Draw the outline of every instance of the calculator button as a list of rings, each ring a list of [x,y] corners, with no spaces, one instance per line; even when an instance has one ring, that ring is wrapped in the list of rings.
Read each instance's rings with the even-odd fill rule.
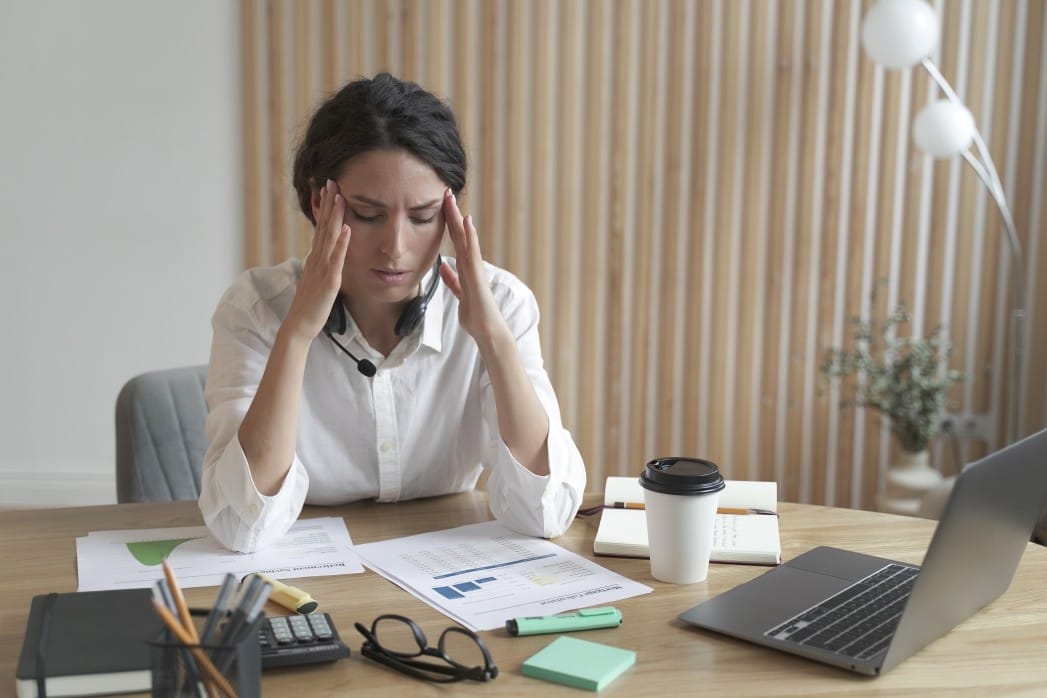
[[[291,643],[294,639],[287,622],[284,617],[270,618],[270,627],[276,640],[280,644],[286,644]]]
[[[331,628],[324,617],[318,615],[316,616],[308,616],[309,622],[316,637],[322,640],[330,639],[333,635]]]
[[[310,642],[313,638],[313,634],[305,617],[303,616],[291,616],[290,621],[291,629],[296,639],[300,642]]]

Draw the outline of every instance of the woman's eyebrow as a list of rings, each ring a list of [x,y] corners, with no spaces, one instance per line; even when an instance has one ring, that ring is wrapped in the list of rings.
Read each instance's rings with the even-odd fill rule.
[[[427,209],[437,205],[441,203],[441,199],[433,199],[433,200],[411,207],[407,210],[413,211],[417,211]]]
[[[388,208],[388,205],[380,201],[359,195],[354,195],[348,198],[352,201],[376,208],[383,209]],[[434,199],[408,208],[409,211],[418,211],[431,208],[441,203],[441,199]]]
[[[350,200],[376,208],[387,208],[386,204],[380,201],[368,198],[368,197],[356,195],[347,198]]]

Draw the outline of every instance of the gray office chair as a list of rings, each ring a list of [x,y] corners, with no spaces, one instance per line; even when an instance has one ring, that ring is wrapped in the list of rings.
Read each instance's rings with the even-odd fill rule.
[[[118,395],[115,414],[117,494],[118,502],[161,501],[197,499],[200,489],[201,467],[207,444],[205,429],[207,410],[204,394],[207,366],[193,366],[152,372],[136,376],[125,384]]]

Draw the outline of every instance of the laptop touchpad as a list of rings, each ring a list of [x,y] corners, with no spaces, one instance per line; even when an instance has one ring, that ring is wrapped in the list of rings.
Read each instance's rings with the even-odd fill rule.
[[[851,582],[834,577],[787,566],[781,566],[727,592],[737,598],[743,598],[756,602],[765,607],[789,609],[794,612],[802,610],[819,602],[848,586]]]

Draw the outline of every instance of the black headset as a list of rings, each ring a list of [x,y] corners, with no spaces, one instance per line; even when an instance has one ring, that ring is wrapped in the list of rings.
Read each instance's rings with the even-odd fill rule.
[[[425,293],[412,299],[403,310],[394,328],[395,334],[399,337],[405,337],[411,334],[422,322],[428,305],[440,282],[439,271],[442,260],[439,254],[433,266],[433,276]],[[359,372],[367,377],[373,377],[377,371],[375,365],[368,360],[355,357],[347,348],[335,339],[334,334],[343,334],[348,326],[344,306],[340,293],[336,298],[323,331],[335,344],[343,352],[355,362]]]

